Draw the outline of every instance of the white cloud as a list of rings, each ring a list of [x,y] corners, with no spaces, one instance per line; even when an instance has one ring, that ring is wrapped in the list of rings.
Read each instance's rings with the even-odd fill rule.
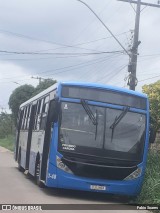
[[[8,103],[9,97],[14,89],[19,86],[23,84],[31,84],[35,86],[37,83],[37,81],[32,79],[31,78],[27,73],[27,72],[24,68],[14,64],[10,63],[4,63],[0,62],[0,107],[7,108],[8,108]]]
[[[35,1],[27,0],[6,0],[1,2],[0,11],[0,50],[17,51],[28,52],[26,51],[46,50],[60,47],[60,49],[52,50],[49,52],[72,52],[76,53],[81,52],[92,52],[92,50],[79,49],[73,48],[62,48],[62,46],[38,41],[19,36],[14,36],[3,31],[4,30],[37,38],[42,40],[46,40],[61,44],[68,44],[73,45],[77,43],[82,43],[110,36],[108,32],[87,8],[82,4],[75,0],[33,0]],[[106,60],[89,66],[76,67],[72,69],[62,69],[65,67],[87,62],[93,60],[93,61],[105,56],[71,57],[56,58],[54,55],[49,56],[43,55],[38,56],[30,55],[5,55],[1,53],[0,66],[0,80],[0,89],[1,105],[7,106],[8,98],[11,93],[18,85],[10,82],[17,81],[22,84],[27,83],[33,83],[38,82],[30,79],[27,75],[38,75],[46,77],[44,78],[52,77],[58,80],[73,80],[92,81],[102,83],[106,83],[120,86],[124,86],[124,78],[127,73],[126,68],[120,72],[121,67],[128,64],[128,56],[121,56],[113,58],[106,57]],[[154,73],[158,73],[160,68],[159,57],[140,57],[143,55],[148,55],[156,53],[160,53],[160,44],[159,39],[160,31],[159,27],[160,13],[160,9],[148,7],[141,12],[140,27],[140,39],[142,43],[139,47],[139,60],[137,68],[137,75],[139,80],[145,79],[154,76]],[[115,35],[134,28],[135,13],[129,3],[122,2],[115,0],[85,0],[101,18]],[[109,38],[79,46],[83,48],[106,51],[121,50],[121,48],[113,38]],[[117,37],[126,48],[129,44],[130,34],[128,33]],[[138,83],[137,90],[141,90],[143,84],[156,81],[158,78]],[[146,0],[146,2],[154,3],[152,0]],[[54,74],[58,72],[69,70],[70,71]],[[4,78],[13,78],[9,80]]]

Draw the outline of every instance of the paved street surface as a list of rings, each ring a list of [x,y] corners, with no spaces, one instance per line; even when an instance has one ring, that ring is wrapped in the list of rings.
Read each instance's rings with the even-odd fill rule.
[[[117,197],[111,196],[106,196],[105,194],[93,193],[75,191],[67,190],[49,189],[45,188],[42,189],[35,185],[34,180],[29,178],[24,174],[18,171],[17,167],[17,163],[13,160],[13,153],[1,147],[0,148],[0,203],[3,204],[97,204],[97,203],[101,204],[115,203],[113,204],[125,202],[123,200]],[[47,211],[49,212],[56,212],[60,213],[64,212],[68,213],[69,212],[79,212],[77,213],[86,212],[88,213],[93,212],[97,213],[100,210],[90,210],[76,211],[74,210],[70,211],[58,210],[60,211]],[[145,213],[148,211],[128,210],[123,211],[117,210],[112,211],[110,210],[103,210],[103,212],[112,212],[110,213],[125,212],[134,213],[141,212]],[[19,212],[17,211],[11,211],[14,212]]]

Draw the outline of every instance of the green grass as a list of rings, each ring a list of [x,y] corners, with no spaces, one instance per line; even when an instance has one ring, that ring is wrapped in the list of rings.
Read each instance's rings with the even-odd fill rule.
[[[147,165],[145,177],[142,189],[140,196],[137,198],[136,202],[140,204],[153,204],[160,205],[160,150],[158,151],[156,151],[150,150],[148,157]]]
[[[4,147],[12,151],[14,150],[15,137],[13,135],[9,135],[9,136],[3,139],[0,139],[0,146]]]

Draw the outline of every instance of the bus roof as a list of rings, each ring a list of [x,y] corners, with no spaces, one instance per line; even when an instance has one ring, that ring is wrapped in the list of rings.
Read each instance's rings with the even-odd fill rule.
[[[110,85],[102,84],[87,82],[60,82],[61,85],[72,86],[76,86],[87,87],[101,89],[111,90],[116,92],[120,92],[133,95],[145,98],[147,98],[147,95],[143,93],[131,90],[124,88],[119,87]]]
[[[25,102],[20,105],[20,108],[30,103],[31,102],[32,102],[38,99],[43,96],[44,96],[50,92],[56,89],[58,84],[57,82],[56,84],[55,84],[51,86],[45,90],[41,92],[35,96]]]
[[[101,89],[111,90],[116,92],[120,92],[137,96],[144,98],[147,98],[147,96],[146,94],[135,91],[134,91],[127,89],[119,87],[108,85],[94,83],[86,82],[59,82],[57,83],[43,91],[30,99],[20,105],[20,108],[36,100],[54,90],[60,86],[62,85],[67,86],[76,86],[85,87]]]

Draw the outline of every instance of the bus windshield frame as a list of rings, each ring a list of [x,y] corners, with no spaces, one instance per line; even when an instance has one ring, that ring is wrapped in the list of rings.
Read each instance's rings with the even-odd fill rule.
[[[140,113],[138,109],[137,112],[128,109],[125,116],[121,120],[118,125],[114,129],[114,133],[111,127],[117,117],[123,113],[123,108],[119,109],[115,107],[113,108],[106,106],[88,104],[93,113],[96,118],[97,115],[97,126],[93,124],[88,115],[83,108],[81,103],[70,102],[61,102],[61,108],[59,130],[58,151],[64,153],[69,153],[92,156],[103,158],[106,163],[111,160],[119,165],[136,165],[143,161],[143,154],[145,141],[146,129],[146,113]],[[140,130],[140,126],[143,122],[143,133],[141,136],[140,143],[136,146],[136,142],[133,147],[129,147],[127,140],[127,136],[125,139],[125,134],[128,134],[128,138],[133,137],[132,142],[133,142],[136,135],[136,131]],[[120,142],[126,145],[114,150],[113,146],[118,147],[120,144]],[[71,119],[73,124],[64,124],[64,120],[68,121]],[[89,141],[89,136],[84,136],[88,134],[91,136],[90,145],[87,146],[87,141]],[[123,135],[124,142],[120,141],[120,134]],[[81,128],[83,129],[73,129],[77,126],[78,128],[78,121]],[[132,132],[127,133],[127,127],[128,129],[130,124],[130,131],[132,128]],[[100,146],[100,143],[102,147],[96,147],[96,139]],[[129,116],[133,119],[132,123],[129,123]],[[70,114],[64,119],[65,112]],[[82,146],[77,145],[78,141],[84,145]],[[74,142],[68,142],[72,140],[72,137],[75,137]],[[131,152],[127,152],[127,147],[128,145],[128,150],[132,148]],[[126,147],[126,153],[121,151]],[[109,149],[105,149],[107,143],[108,145]],[[67,134],[72,136],[67,139]],[[75,111],[74,113],[72,109],[69,109],[73,107]],[[138,122],[137,127],[134,123]],[[133,153],[136,149],[138,152]],[[138,153],[138,157],[136,159],[137,153]],[[78,116],[79,120],[75,117]],[[89,129],[87,134],[87,128]],[[74,133],[77,136],[73,136]],[[82,121],[82,126],[80,124]],[[82,133],[80,136],[80,132]]]

